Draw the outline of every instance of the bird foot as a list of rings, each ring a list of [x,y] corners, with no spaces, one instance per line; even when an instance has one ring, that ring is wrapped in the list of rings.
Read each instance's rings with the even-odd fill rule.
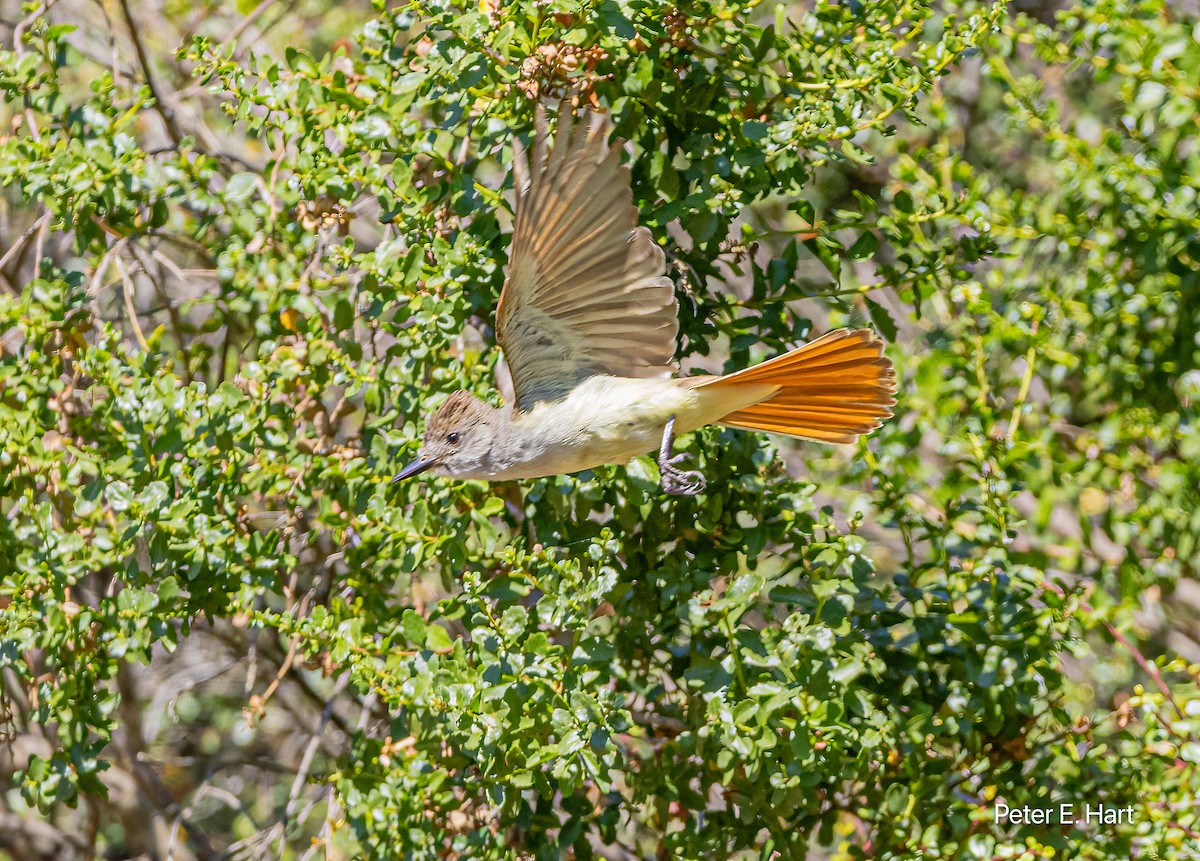
[[[662,487],[665,492],[672,495],[693,496],[703,492],[706,486],[706,480],[700,471],[691,471],[681,470],[669,464],[660,464],[661,480]]]
[[[665,426],[658,461],[660,471],[662,488],[667,494],[692,496],[703,492],[706,486],[706,480],[701,472],[680,469],[675,465],[687,459],[685,454],[671,455],[674,439],[674,427],[675,417],[672,415]]]

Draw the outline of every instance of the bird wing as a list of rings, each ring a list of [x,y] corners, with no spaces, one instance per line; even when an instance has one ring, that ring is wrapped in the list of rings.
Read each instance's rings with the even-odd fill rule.
[[[637,226],[637,210],[633,205],[628,168],[620,163],[619,146],[608,147],[602,117],[576,124],[567,110],[561,110],[554,142],[550,147],[545,114],[539,106],[532,159],[518,142],[515,148],[516,211],[509,268],[497,311],[497,338],[511,372],[517,409],[525,412],[539,402],[559,400],[583,380],[598,374],[637,378],[664,377],[673,373],[678,323],[673,284],[665,275],[665,256],[646,228]]]

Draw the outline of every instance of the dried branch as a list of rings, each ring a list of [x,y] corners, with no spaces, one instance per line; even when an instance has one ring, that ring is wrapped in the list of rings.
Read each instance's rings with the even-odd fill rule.
[[[173,110],[166,102],[163,91],[157,81],[148,55],[139,35],[139,29],[135,23],[128,0],[118,0],[124,18],[144,77],[154,100],[156,112],[161,116],[169,136],[178,147],[184,136],[177,124]]]
[[[17,254],[24,250],[30,237],[42,230],[50,219],[49,211],[44,211],[35,221],[9,248],[0,259],[0,275]],[[11,285],[11,281],[5,274],[5,280]]]
[[[113,257],[113,261],[123,281],[123,297],[128,319],[138,344],[146,353],[151,351],[142,331],[133,299],[135,289],[132,279],[128,273],[119,254]]]

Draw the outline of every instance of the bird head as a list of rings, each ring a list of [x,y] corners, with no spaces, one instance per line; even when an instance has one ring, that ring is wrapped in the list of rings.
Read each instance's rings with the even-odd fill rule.
[[[399,481],[429,470],[435,474],[450,477],[467,477],[481,473],[487,465],[497,430],[495,418],[498,411],[467,392],[460,391],[451,395],[427,422],[423,443],[416,459],[405,467],[392,481]]]

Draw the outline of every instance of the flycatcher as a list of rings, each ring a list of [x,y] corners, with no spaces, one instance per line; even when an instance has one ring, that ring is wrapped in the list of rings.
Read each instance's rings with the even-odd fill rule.
[[[605,120],[594,115],[589,123],[577,123],[562,109],[552,146],[544,112],[539,107],[532,159],[518,141],[514,161],[516,204],[510,261],[496,316],[496,336],[511,374],[513,398],[504,408],[494,408],[465,391],[455,392],[428,420],[419,456],[393,480],[406,479],[425,471],[460,479],[509,480],[572,473],[606,464],[620,464],[657,449],[663,490],[673,494],[696,494],[705,488],[703,475],[678,468],[682,455],[672,455],[674,435],[712,424],[781,434],[822,443],[850,443],[891,417],[896,387],[893,369],[872,331],[840,329],[759,365],[724,376],[676,377],[677,305],[664,254],[646,227],[638,227],[628,168],[621,164],[619,143],[608,147]]]

